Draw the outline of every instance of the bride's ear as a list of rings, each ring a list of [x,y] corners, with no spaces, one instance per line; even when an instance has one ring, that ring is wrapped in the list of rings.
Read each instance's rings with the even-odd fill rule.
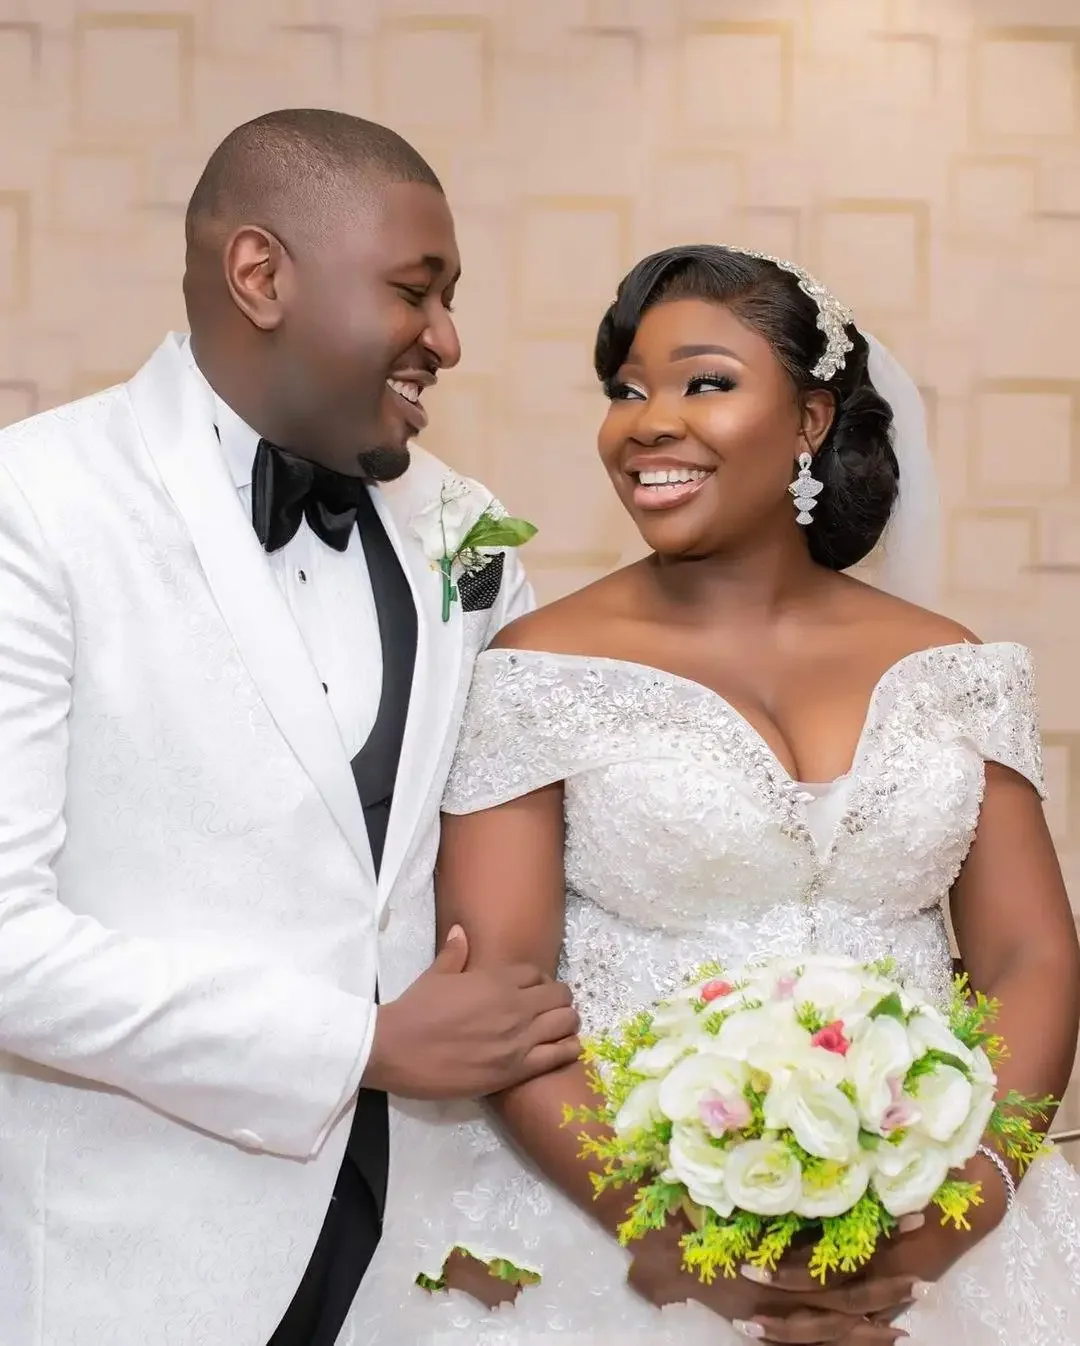
[[[812,454],[816,454],[827,436],[835,418],[836,404],[832,393],[824,389],[815,389],[805,394],[800,401],[800,434]]]

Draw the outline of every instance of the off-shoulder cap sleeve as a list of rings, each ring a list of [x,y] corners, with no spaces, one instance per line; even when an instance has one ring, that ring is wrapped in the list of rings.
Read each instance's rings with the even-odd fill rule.
[[[1042,799],[1046,797],[1033,662],[1027,647],[1012,643],[957,646],[956,663],[950,678],[949,697],[957,723],[985,760],[1001,764],[1020,774],[1032,784]]]
[[[629,714],[618,670],[605,666],[607,661],[521,650],[497,649],[484,652],[477,659],[458,743],[442,803],[444,813],[466,814],[494,807],[581,772],[632,757],[650,730],[647,720]]]

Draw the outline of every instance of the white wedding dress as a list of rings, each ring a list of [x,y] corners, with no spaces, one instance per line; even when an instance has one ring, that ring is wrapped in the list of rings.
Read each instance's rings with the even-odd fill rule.
[[[874,692],[851,771],[829,787],[794,783],[757,732],[720,696],[699,684],[641,665],[599,658],[490,650],[478,662],[444,808],[459,814],[495,806],[557,780],[565,780],[567,916],[562,976],[572,988],[589,1032],[672,990],[693,966],[714,957],[733,969],[752,955],[829,951],[869,958],[891,953],[904,977],[934,997],[947,995],[951,976],[950,950],[941,906],[972,843],[988,760],[1003,763],[1043,789],[1030,660],[1019,645],[937,647],[902,659],[885,673]],[[696,1304],[657,1311],[626,1288],[627,1255],[521,1160],[473,1107],[397,1104],[393,1109],[391,1182],[384,1239],[357,1301],[364,1342],[388,1346],[489,1345],[733,1346],[745,1339]],[[959,1263],[906,1321],[913,1341],[938,1346],[1066,1346],[1080,1342],[1080,1176],[1056,1154],[1034,1166],[1004,1224]],[[428,1294],[412,1285],[418,1271],[435,1276],[454,1243],[483,1256],[502,1255],[543,1275],[513,1305],[490,1315],[461,1294]],[[384,994],[396,995],[430,961],[432,909],[419,905],[392,921],[379,966]]]

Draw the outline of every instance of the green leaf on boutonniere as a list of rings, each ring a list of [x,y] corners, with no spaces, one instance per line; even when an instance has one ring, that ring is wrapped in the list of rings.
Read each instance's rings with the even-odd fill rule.
[[[511,517],[495,518],[486,512],[476,522],[463,541],[461,550],[486,547],[517,547],[529,541],[538,531],[534,525],[524,519]]]

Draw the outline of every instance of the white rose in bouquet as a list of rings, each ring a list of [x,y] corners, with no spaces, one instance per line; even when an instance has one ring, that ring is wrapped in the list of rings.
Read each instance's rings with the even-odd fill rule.
[[[882,1136],[912,1122],[914,1108],[905,1108],[901,1103],[903,1082],[915,1058],[906,1026],[891,1015],[863,1021],[847,1057],[847,1066],[862,1124],[867,1129]]]
[[[613,1128],[617,1136],[629,1136],[653,1124],[660,1116],[659,1101],[660,1083],[658,1079],[650,1078],[644,1080],[633,1089],[622,1104],[614,1118]]]
[[[844,1078],[844,1064],[840,1054],[815,1043],[815,1035],[797,1021],[794,1001],[782,1001],[740,1010],[726,1018],[712,1042],[704,1044],[702,1049],[749,1064],[759,1071],[772,1075],[802,1071],[837,1084]]]
[[[802,1196],[803,1170],[790,1148],[781,1140],[758,1139],[746,1141],[730,1150],[724,1169],[724,1182],[732,1204],[757,1215],[776,1216],[790,1213]]]
[[[972,1098],[967,1118],[948,1140],[945,1146],[950,1168],[961,1169],[977,1150],[985,1135],[996,1107],[995,1086],[992,1081],[975,1084],[972,1088]]]
[[[691,1200],[714,1211],[721,1216],[731,1215],[735,1203],[728,1192],[725,1180],[725,1155],[712,1145],[710,1137],[702,1126],[687,1122],[673,1124],[668,1156],[669,1174],[684,1186]]]
[[[911,1017],[907,1025],[907,1031],[914,1055],[918,1056],[930,1051],[937,1051],[954,1057],[969,1069],[975,1065],[973,1052],[959,1040],[935,1008],[930,1006],[921,1009]]]
[[[802,1192],[794,1207],[795,1214],[808,1220],[819,1220],[841,1216],[852,1209],[867,1190],[871,1174],[871,1164],[863,1158],[852,1163],[832,1169],[820,1179],[815,1175],[803,1175]]]
[[[949,1167],[948,1154],[943,1148],[910,1132],[900,1143],[882,1145],[875,1153],[875,1171],[871,1180],[874,1191],[889,1214],[896,1218],[924,1210],[947,1178]]]
[[[938,1064],[932,1071],[920,1077],[916,1084],[916,1094],[918,1117],[915,1124],[919,1133],[938,1143],[948,1142],[971,1115],[974,1088],[966,1075],[950,1065]]]
[[[751,1108],[744,1095],[749,1077],[745,1064],[710,1053],[691,1055],[680,1061],[658,1085],[658,1105],[661,1113],[675,1123],[692,1119],[700,1122],[711,1135],[718,1136],[745,1126],[751,1121]]]
[[[859,1155],[859,1117],[854,1106],[840,1090],[808,1073],[793,1073],[779,1077],[769,1090],[764,1102],[764,1123],[767,1130],[781,1131],[788,1128],[799,1145],[812,1156],[848,1165]]]

